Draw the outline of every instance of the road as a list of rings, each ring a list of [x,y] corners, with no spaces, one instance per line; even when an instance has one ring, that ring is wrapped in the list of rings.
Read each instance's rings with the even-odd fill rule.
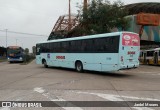
[[[84,73],[79,73],[73,70],[67,69],[49,67],[51,68],[45,68],[41,65],[36,65],[34,61],[27,65],[18,64],[18,63],[14,64],[10,64],[6,62],[0,63],[0,101],[160,101],[160,66],[149,66],[141,65],[139,68],[130,70],[123,70],[116,72],[106,73],[102,73],[98,72],[88,71]],[[82,107],[78,107],[74,108],[70,107],[55,107],[53,108],[37,108],[37,110],[159,110],[160,108],[138,107],[133,107],[129,108],[125,107],[86,107],[88,108]],[[28,110],[28,108],[0,108],[0,110]],[[35,110],[35,108],[30,108],[31,110]]]

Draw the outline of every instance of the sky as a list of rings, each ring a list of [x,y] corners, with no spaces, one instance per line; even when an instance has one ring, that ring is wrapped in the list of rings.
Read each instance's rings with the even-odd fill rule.
[[[34,46],[39,42],[47,40],[48,36],[53,28],[53,27],[60,15],[68,14],[68,1],[70,0],[0,0],[0,30],[5,30],[18,32],[36,34],[40,35],[44,35],[45,36],[40,36],[28,35],[18,34],[7,32],[7,46],[11,46],[16,45],[22,46],[24,48],[29,48],[30,52],[32,51],[32,46]],[[77,7],[77,3],[82,5],[83,1],[84,0],[71,0],[71,12],[73,13],[77,13],[78,8]],[[160,2],[160,0],[120,0],[126,4],[136,3],[143,2]],[[6,32],[4,32],[0,31],[0,46],[2,46],[6,47]],[[109,0],[112,2],[115,0]]]

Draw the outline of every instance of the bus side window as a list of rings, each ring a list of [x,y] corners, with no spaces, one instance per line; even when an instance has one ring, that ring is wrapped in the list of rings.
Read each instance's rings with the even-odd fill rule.
[[[148,57],[152,57],[154,53],[154,51],[147,51],[147,55]]]
[[[50,43],[47,43],[46,46],[46,52],[49,53],[50,51]]]
[[[102,40],[100,38],[96,38],[94,42],[94,47],[96,52],[102,52],[103,50],[102,44]]]
[[[44,44],[44,53],[47,53],[48,49],[47,44]]]
[[[84,52],[86,50],[87,46],[87,44],[85,40],[82,40],[81,51]]]
[[[50,51],[54,53],[55,51],[54,42],[50,44]]]
[[[114,53],[118,53],[119,47],[119,37],[121,36],[111,36],[113,37],[108,37],[108,42],[105,43],[109,44],[108,47],[108,52]]]
[[[62,48],[61,50],[61,43],[59,42],[57,42],[54,44],[55,48],[55,52],[61,52]]]
[[[105,51],[108,52],[111,50],[111,46],[113,45],[110,45],[111,41],[110,42],[110,38],[105,38],[104,41],[105,41],[104,44]]]
[[[148,57],[150,55],[149,52],[148,50],[146,56]]]
[[[75,49],[76,44],[75,46],[75,41],[71,41],[70,44],[70,51],[73,52],[74,52],[76,48]]]
[[[76,45],[75,49],[76,47],[76,52],[82,52],[81,49],[82,44],[81,40],[76,40],[75,47]]]
[[[41,44],[41,52],[44,53],[45,51],[44,44]]]
[[[62,51],[60,52],[68,52],[69,50],[69,42],[62,42],[62,50],[61,48]]]
[[[93,48],[94,48],[93,45],[93,39],[89,39],[88,41],[87,39],[87,48],[86,48],[88,52],[93,52],[94,51]]]

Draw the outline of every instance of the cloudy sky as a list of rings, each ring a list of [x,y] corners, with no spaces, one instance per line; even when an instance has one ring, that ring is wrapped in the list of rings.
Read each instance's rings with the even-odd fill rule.
[[[32,46],[34,46],[37,42],[46,40],[59,16],[63,15],[68,13],[68,1],[70,0],[0,0],[0,31],[1,29],[0,33],[0,46],[6,46],[6,33],[1,31],[8,29],[10,31],[20,32],[27,33],[42,35],[45,35],[43,36],[36,36],[8,33],[10,32],[7,33],[7,42],[8,46],[12,45],[16,45],[16,43],[24,48],[29,48],[31,51]],[[126,4],[128,4],[140,2],[160,2],[160,0],[120,0]],[[71,3],[72,13],[77,13],[77,3],[82,4],[83,0],[71,0]],[[112,1],[114,0],[109,0]]]

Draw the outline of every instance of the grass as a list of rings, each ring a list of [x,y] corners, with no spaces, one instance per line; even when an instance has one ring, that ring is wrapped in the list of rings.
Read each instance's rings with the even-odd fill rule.
[[[4,62],[8,60],[4,58],[0,58],[0,62]]]

